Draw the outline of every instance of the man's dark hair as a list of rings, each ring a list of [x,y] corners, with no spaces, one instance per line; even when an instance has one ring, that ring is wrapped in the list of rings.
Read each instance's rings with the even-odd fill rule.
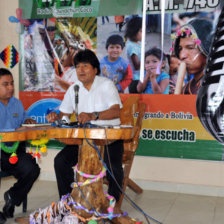
[[[106,44],[106,49],[108,49],[109,45],[113,45],[117,44],[121,46],[122,50],[124,48],[125,44],[123,39],[122,36],[118,35],[114,34],[116,35],[112,35],[107,39]]]
[[[74,58],[74,63],[75,67],[80,63],[88,63],[92,65],[94,67],[92,68],[97,68],[97,75],[101,74],[100,73],[100,65],[99,61],[94,52],[88,49],[81,51],[76,54]]]
[[[7,75],[11,75],[12,77],[12,74],[9,70],[4,68],[0,68],[0,77]]]
[[[128,22],[126,26],[125,37],[128,38],[132,39],[136,36],[140,29],[142,29],[142,18],[137,16],[135,17],[134,17]]]

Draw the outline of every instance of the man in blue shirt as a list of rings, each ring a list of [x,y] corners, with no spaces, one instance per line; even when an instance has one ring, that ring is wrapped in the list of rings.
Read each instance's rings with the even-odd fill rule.
[[[15,206],[19,206],[26,196],[30,190],[33,184],[38,177],[40,172],[40,169],[36,161],[31,155],[26,153],[25,142],[8,142],[2,143],[0,139],[1,170],[6,171],[15,177],[17,181],[9,190],[4,193],[5,204],[3,208],[3,213],[0,213],[0,224],[5,223],[7,218],[13,217],[14,210]],[[20,127],[22,123],[35,123],[35,121],[29,118],[26,118],[26,114],[21,101],[14,97],[14,82],[13,77],[10,71],[4,68],[0,68],[0,132],[13,131]],[[10,158],[12,151],[16,153],[18,160],[16,163],[10,162]]]

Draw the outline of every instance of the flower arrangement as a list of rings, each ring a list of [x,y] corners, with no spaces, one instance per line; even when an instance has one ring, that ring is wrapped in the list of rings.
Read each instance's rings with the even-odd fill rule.
[[[39,152],[39,147],[41,152],[41,153],[45,153],[47,152],[47,148],[46,144],[48,143],[49,139],[43,138],[42,139],[36,140],[31,140],[30,142],[30,146],[35,146],[36,146],[36,150],[34,154],[32,151],[32,148],[30,147],[30,151],[29,153],[34,157],[32,158],[40,159],[41,154]]]
[[[10,153],[11,155],[9,159],[9,162],[12,164],[16,164],[18,160],[18,158],[16,152],[16,151],[18,147],[20,142],[18,141],[15,142],[11,145],[13,146],[7,146],[5,143],[1,142],[2,136],[0,136],[0,149],[7,153]],[[45,153],[47,152],[47,148],[46,144],[48,143],[49,139],[43,138],[39,140],[32,140],[30,141],[30,145],[32,146],[36,146],[36,152],[34,153],[33,154],[32,149],[30,146],[30,150],[29,154],[31,154],[34,158],[39,159],[40,159],[39,146],[40,148],[41,153]]]

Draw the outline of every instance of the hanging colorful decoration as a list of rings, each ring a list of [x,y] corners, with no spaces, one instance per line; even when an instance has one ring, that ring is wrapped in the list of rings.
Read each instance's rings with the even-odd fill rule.
[[[81,182],[75,183],[77,182],[72,183],[72,188],[74,187],[83,186],[96,182],[102,178],[106,175],[106,169],[104,166],[101,172],[97,175],[93,175],[82,173],[84,172],[79,171],[77,165],[76,165],[74,169],[74,172],[80,173],[78,174],[86,178],[90,178],[86,180],[87,181]]]
[[[127,216],[127,211],[122,214],[114,214],[111,208],[114,207],[115,203],[115,199],[111,196],[106,193],[105,193],[110,202],[109,204],[109,208],[107,209],[109,213],[108,214],[102,213],[100,213],[96,211],[92,211],[86,208],[80,204],[74,201],[70,194],[69,194],[62,196],[61,200],[56,203],[53,202],[51,205],[43,209],[40,209],[35,211],[30,215],[29,220],[31,224],[52,223],[69,223],[65,221],[68,216],[71,219],[73,216],[74,222],[71,223],[78,223],[78,219],[79,220],[85,223],[87,222],[90,223],[97,223],[96,220],[106,219],[110,219],[110,220],[114,218],[123,216]],[[74,210],[80,210],[80,209],[92,215],[91,217],[87,218],[85,218],[77,214]]]
[[[13,68],[19,61],[19,54],[13,45],[9,45],[1,52],[0,57],[7,68]]]
[[[12,16],[9,17],[9,21],[13,23],[20,23],[24,25],[24,26],[28,26],[30,25],[30,21],[26,19],[23,19],[22,16],[22,10],[21,8],[17,8],[16,11],[16,17]]]
[[[11,155],[9,159],[9,162],[12,164],[16,164],[18,160],[18,158],[16,154],[16,151],[18,147],[20,142],[18,141],[16,142],[14,142],[12,146],[6,146],[6,144],[2,142],[0,142],[0,149],[7,153],[10,153]]]
[[[108,213],[101,213],[95,210],[90,210],[79,203],[74,201],[70,194],[64,195],[59,202],[53,203],[49,206],[43,209],[38,209],[40,210],[35,211],[31,214],[29,219],[31,224],[37,224],[42,223],[46,221],[46,223],[67,223],[67,219],[74,219],[73,223],[78,223],[78,220],[86,223],[87,222],[92,224],[97,223],[96,220],[107,219],[111,220],[116,217],[127,216],[127,211],[122,214],[114,214],[114,209],[116,201],[113,196],[109,195],[108,193],[104,192],[105,195],[109,201],[109,206],[107,209]],[[75,167],[75,172],[84,177],[89,179],[83,183],[79,182],[71,185],[75,186],[73,187],[83,186],[91,182],[97,181],[104,176],[106,172],[106,168],[104,166],[101,172],[97,175],[92,175],[84,173],[79,170],[77,164]],[[91,215],[89,218],[85,218],[77,214],[76,210],[82,210]]]
[[[17,153],[12,153],[9,159],[9,162],[12,164],[16,164],[18,160],[18,158],[16,154]]]
[[[41,153],[45,153],[47,152],[47,148],[46,144],[48,143],[49,139],[43,138],[39,140],[31,140],[30,143],[31,146],[36,146],[36,150],[34,154],[32,151],[32,149],[30,146],[30,150],[29,154],[33,155],[33,158],[36,158],[36,160],[40,159],[41,155],[39,152],[39,148],[41,152]]]

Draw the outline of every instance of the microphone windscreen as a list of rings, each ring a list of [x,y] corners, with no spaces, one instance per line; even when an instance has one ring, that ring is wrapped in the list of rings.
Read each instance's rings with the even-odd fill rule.
[[[75,93],[78,93],[79,89],[79,85],[75,85],[74,88]]]

